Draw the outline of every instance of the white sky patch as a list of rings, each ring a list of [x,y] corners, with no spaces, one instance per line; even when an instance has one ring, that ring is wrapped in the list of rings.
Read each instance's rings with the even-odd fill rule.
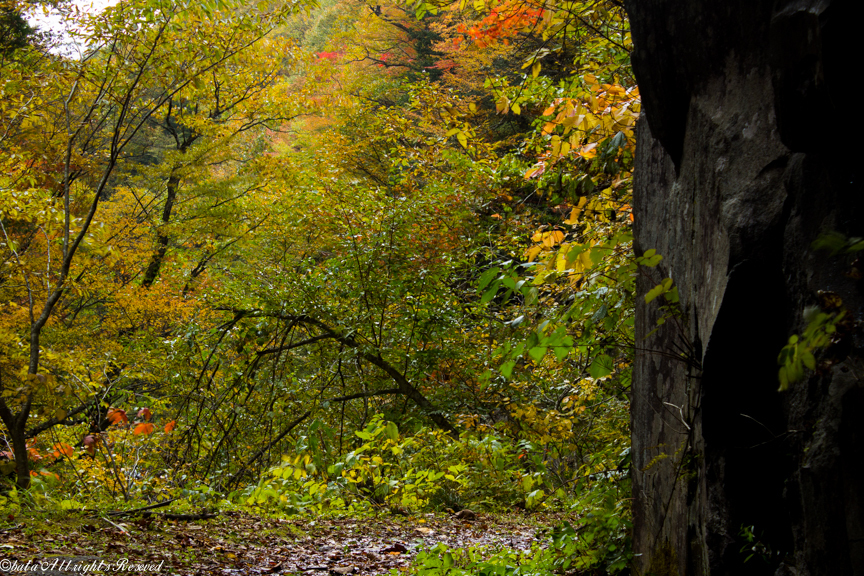
[[[75,30],[74,19],[69,16],[77,9],[81,14],[97,14],[108,7],[116,4],[121,0],[95,0],[89,1],[73,0],[59,8],[42,5],[35,6],[24,14],[31,26],[42,31],[51,32],[54,37],[54,45],[50,48],[52,52],[73,58],[81,54],[83,47],[73,38],[72,34]]]

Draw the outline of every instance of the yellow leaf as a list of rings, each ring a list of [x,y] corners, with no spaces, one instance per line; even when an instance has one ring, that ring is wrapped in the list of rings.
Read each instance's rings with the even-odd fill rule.
[[[563,221],[564,224],[570,225],[574,225],[578,222],[578,218],[580,211],[578,208],[574,207],[571,211],[571,213],[568,219]]]
[[[562,241],[564,237],[564,233],[558,230],[546,233],[543,234],[543,245],[552,248],[556,244]]]
[[[456,134],[456,136],[458,141],[462,146],[463,148],[467,148],[467,139],[466,135],[462,132],[460,132]]]
[[[597,143],[591,143],[582,147],[580,151],[580,156],[587,159],[590,159],[595,157],[597,153],[596,150]]]
[[[566,261],[565,252],[559,252],[556,258],[556,268],[558,272],[563,272],[566,268]]]
[[[532,75],[533,79],[538,77],[541,70],[541,63],[539,62],[535,62],[532,67]]]
[[[503,94],[496,102],[496,111],[499,113],[506,113],[509,107],[509,99]]]
[[[533,262],[536,257],[542,250],[542,246],[534,246],[526,250],[526,256],[529,262]]]

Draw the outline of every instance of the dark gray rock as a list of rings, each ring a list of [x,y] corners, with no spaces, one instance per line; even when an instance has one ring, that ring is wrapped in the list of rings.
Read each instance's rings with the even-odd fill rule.
[[[633,61],[646,115],[640,123],[634,198],[636,252],[653,248],[665,257],[651,279],[639,279],[637,302],[637,346],[654,351],[637,355],[632,392],[634,539],[638,574],[732,574],[864,575],[864,380],[864,350],[860,324],[864,307],[862,282],[848,276],[849,258],[814,252],[810,245],[822,232],[835,230],[848,236],[864,236],[864,188],[861,183],[862,150],[861,115],[852,113],[849,88],[860,65],[855,28],[861,21],[861,3],[841,0],[785,1],[628,0],[635,47]],[[785,393],[777,393],[777,356],[790,335],[804,330],[803,308],[819,304],[819,291],[837,293],[854,320],[840,344],[826,351],[823,365]],[[656,333],[657,303],[645,304],[641,296],[666,276],[674,279],[681,298],[682,322],[668,322]]]

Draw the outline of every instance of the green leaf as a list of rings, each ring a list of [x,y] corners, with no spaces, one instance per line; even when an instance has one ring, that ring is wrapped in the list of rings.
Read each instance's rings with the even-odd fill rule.
[[[398,428],[396,424],[392,422],[387,422],[385,429],[386,434],[389,439],[395,441],[398,439],[399,435]]]
[[[845,248],[847,241],[845,236],[835,231],[832,231],[821,234],[811,245],[812,250],[826,250],[833,256],[841,251]]]
[[[644,298],[646,304],[651,302],[662,294],[666,291],[663,285],[659,284],[653,288],[646,294]]]
[[[480,304],[486,304],[494,298],[498,291],[499,286],[495,283],[484,293],[480,301]]]
[[[484,272],[480,277],[478,281],[478,288],[482,291],[495,277],[500,271],[500,268],[494,267]]]
[[[607,376],[613,372],[613,364],[614,360],[608,355],[600,355],[594,359],[589,369],[589,375],[596,379]]]
[[[573,348],[573,339],[568,336],[562,340],[562,345],[554,347],[553,350],[559,362],[563,361]]]
[[[506,378],[510,378],[515,367],[516,363],[515,361],[509,361],[501,365],[500,371],[502,375]]]
[[[539,346],[529,349],[529,355],[534,361],[539,363],[543,358],[547,352],[547,348]]]
[[[678,290],[677,286],[673,286],[664,297],[668,302],[673,303],[678,303],[680,299]]]
[[[778,391],[784,391],[788,390],[789,386],[789,380],[787,370],[785,366],[784,366],[779,369],[778,374],[778,378],[780,382],[780,386]]]

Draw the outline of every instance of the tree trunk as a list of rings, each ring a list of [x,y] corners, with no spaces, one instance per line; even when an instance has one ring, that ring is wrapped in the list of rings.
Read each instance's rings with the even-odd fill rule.
[[[849,113],[849,83],[860,65],[856,31],[862,8],[852,0],[751,0],[747,2],[627,0],[634,43],[633,64],[646,112],[639,126],[634,203],[636,253],[655,248],[664,258],[653,279],[639,279],[636,326],[638,347],[670,353],[683,341],[694,350],[677,361],[660,354],[640,353],[635,362],[631,407],[636,573],[660,575],[864,575],[864,353],[860,320],[864,311],[863,265],[856,255],[819,253],[810,246],[824,231],[864,238],[864,192],[861,181],[861,114]],[[850,319],[834,338],[837,342],[818,356],[818,366],[784,392],[778,392],[778,354],[791,335],[804,332],[806,306],[828,306],[829,292],[841,298]],[[641,296],[668,276],[679,289],[684,332],[667,323],[656,332],[657,302],[646,304]]]
[[[4,399],[0,398],[0,416],[11,438],[15,460],[16,478],[16,484],[19,489],[26,490],[30,485],[30,476],[29,461],[26,444],[25,426],[30,410],[30,401],[26,401],[21,411],[16,415],[12,413]],[[2,392],[2,386],[0,386],[0,392]]]
[[[160,269],[168,247],[169,238],[167,234],[164,230],[160,230],[157,234],[156,250],[153,254],[144,274],[142,286],[149,289],[159,276]],[[162,222],[164,226],[170,223],[173,207],[175,203],[180,182],[180,178],[175,167],[172,171],[167,181],[167,191],[166,200],[163,209]]]

